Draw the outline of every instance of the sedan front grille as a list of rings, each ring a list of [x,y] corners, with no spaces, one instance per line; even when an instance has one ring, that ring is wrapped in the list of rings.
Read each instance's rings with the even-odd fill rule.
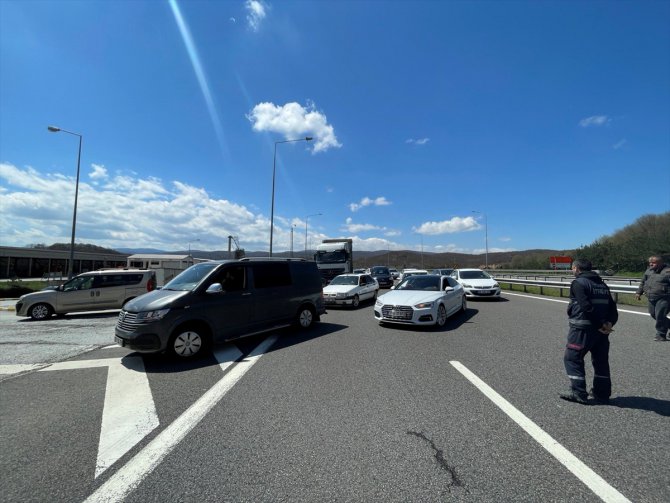
[[[398,306],[386,305],[382,307],[382,314],[383,318],[394,320],[412,320],[413,314],[413,308],[410,306]]]

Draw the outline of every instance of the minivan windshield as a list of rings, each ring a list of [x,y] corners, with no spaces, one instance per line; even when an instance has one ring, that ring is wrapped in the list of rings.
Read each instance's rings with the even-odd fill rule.
[[[169,290],[188,291],[192,290],[214,269],[220,264],[216,263],[200,263],[192,266],[185,270],[174,278],[163,287],[163,290]]]

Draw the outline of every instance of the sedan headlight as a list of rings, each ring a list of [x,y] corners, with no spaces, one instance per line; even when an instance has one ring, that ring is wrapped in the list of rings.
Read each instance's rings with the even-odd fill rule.
[[[473,288],[473,286],[469,284],[465,283],[462,283],[462,286],[465,288]]]
[[[143,312],[138,313],[137,320],[143,322],[148,322],[157,321],[161,319],[169,312],[169,308],[158,310],[153,311]]]
[[[385,304],[383,302],[378,299],[375,302],[375,306],[380,307],[381,307]]]
[[[499,285],[496,281],[493,286],[493,288],[499,288]]]
[[[418,309],[425,309],[432,308],[433,304],[433,302],[423,302],[425,303],[420,303],[415,305],[414,307]]]

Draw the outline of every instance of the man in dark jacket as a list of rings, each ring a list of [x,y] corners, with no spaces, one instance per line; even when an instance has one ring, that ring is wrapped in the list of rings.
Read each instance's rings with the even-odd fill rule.
[[[664,264],[663,258],[657,255],[649,258],[649,266],[642,279],[635,296],[639,301],[642,294],[646,294],[648,301],[648,310],[651,316],[655,321],[656,334],[655,341],[664,341],[668,340],[668,333],[670,329],[670,321],[667,317],[670,303],[670,266]]]
[[[609,335],[618,320],[618,313],[616,305],[607,286],[597,273],[593,272],[591,262],[584,259],[576,259],[571,266],[575,277],[570,288],[570,301],[568,305],[569,328],[567,344],[564,356],[564,363],[570,383],[570,391],[559,395],[562,399],[583,404],[589,404],[586,385],[584,359],[587,353],[591,353],[594,370],[593,386],[591,393],[597,403],[607,403],[611,394],[611,385],[609,363]]]

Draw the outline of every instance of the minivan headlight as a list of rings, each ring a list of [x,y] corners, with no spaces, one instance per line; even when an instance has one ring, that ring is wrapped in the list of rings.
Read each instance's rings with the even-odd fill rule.
[[[147,322],[156,321],[161,319],[169,312],[169,308],[158,310],[138,313],[137,317],[138,321]]]

